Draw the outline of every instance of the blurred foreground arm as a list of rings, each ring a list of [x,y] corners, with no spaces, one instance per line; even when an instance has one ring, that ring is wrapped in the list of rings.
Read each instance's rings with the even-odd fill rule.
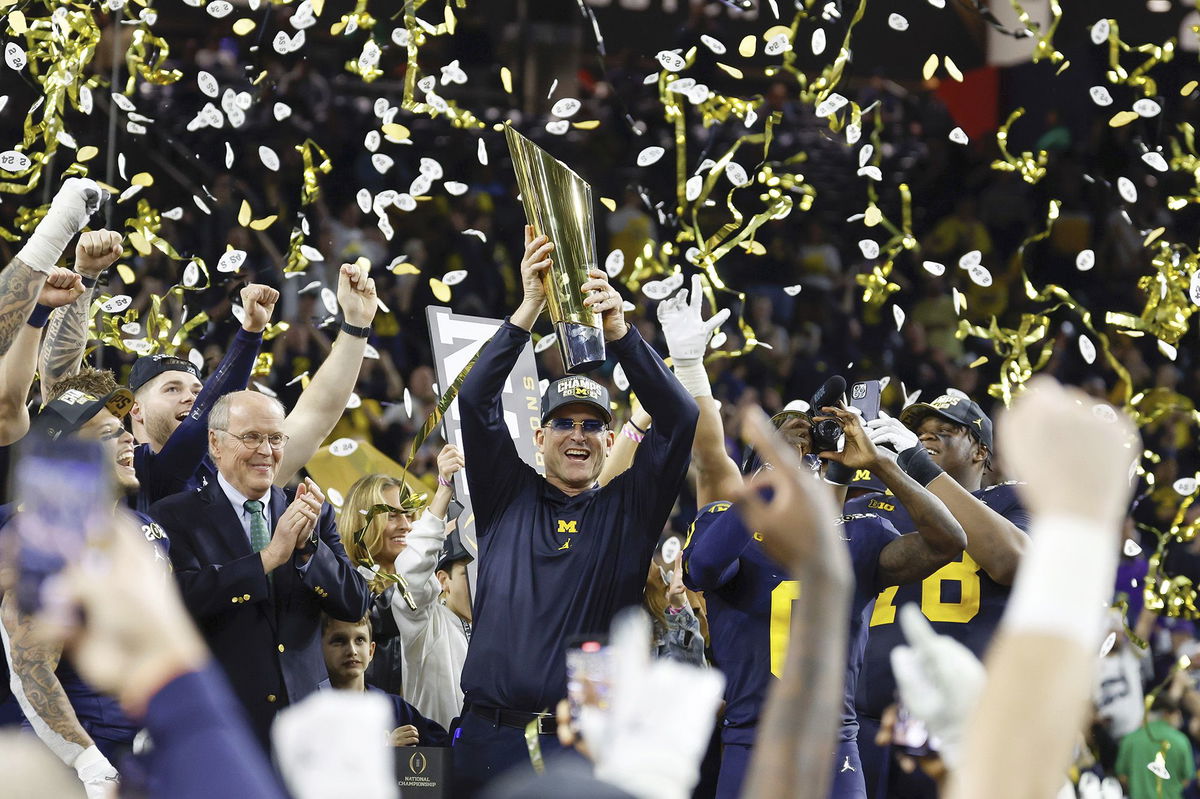
[[[744,437],[773,468],[761,471],[738,499],[737,510],[743,517],[747,528],[761,532],[765,551],[805,587],[793,605],[790,638],[783,674],[771,689],[763,715],[743,797],[753,799],[825,799],[828,793],[845,677],[844,662],[827,654],[845,651],[853,579],[848,550],[831,525],[836,514],[831,491],[804,468],[794,450],[786,444],[760,410],[750,408],[744,426]],[[764,486],[774,490],[771,500],[764,500],[758,491]]]
[[[1111,593],[1119,553],[1121,525],[1131,493],[1130,464],[1141,450],[1134,426],[1124,415],[1093,411],[1095,401],[1080,392],[1039,377],[1000,422],[999,437],[1009,473],[1026,484],[1020,487],[1034,520],[1029,542],[999,631],[987,657],[988,679],[967,730],[962,767],[950,775],[949,799],[1020,799],[1055,795],[1072,760],[1072,748],[1087,716],[1107,600]]]

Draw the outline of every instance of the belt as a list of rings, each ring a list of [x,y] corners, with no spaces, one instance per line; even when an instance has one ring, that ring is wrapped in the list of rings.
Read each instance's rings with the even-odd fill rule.
[[[468,712],[497,724],[517,728],[524,730],[532,722],[537,722],[537,730],[540,735],[555,735],[557,730],[556,717],[552,714],[521,711],[471,703],[468,707]]]

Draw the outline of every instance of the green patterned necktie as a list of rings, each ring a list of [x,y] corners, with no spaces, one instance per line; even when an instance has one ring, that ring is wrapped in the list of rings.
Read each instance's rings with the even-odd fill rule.
[[[250,528],[250,541],[252,548],[255,553],[261,552],[269,543],[271,538],[268,530],[263,512],[264,505],[261,501],[249,500],[244,503],[245,510],[251,515]]]

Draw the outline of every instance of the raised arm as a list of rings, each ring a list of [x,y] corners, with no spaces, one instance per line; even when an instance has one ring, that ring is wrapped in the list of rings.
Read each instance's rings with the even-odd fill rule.
[[[633,463],[638,447],[644,436],[649,430],[652,420],[636,399],[636,395],[631,395],[632,406],[629,420],[618,434],[609,455],[602,468],[598,481],[601,486],[607,485],[610,481],[628,469]]]
[[[961,554],[967,542],[967,537],[962,527],[942,502],[901,469],[888,451],[875,445],[858,415],[839,407],[825,407],[821,411],[838,419],[846,436],[842,452],[823,452],[819,455],[824,459],[839,463],[853,470],[867,469],[879,477],[909,513],[916,528],[915,532],[903,535],[887,544],[880,553],[877,571],[877,589],[920,581]]]
[[[79,371],[86,343],[93,294],[97,279],[122,253],[121,235],[113,230],[88,231],[81,235],[75,251],[75,271],[82,279],[81,292],[71,303],[57,308],[51,316],[39,360],[42,401],[47,402],[54,385],[63,378],[74,375]]]
[[[1054,796],[1071,761],[1076,737],[1090,709],[1090,693],[1096,674],[1097,656],[1120,552],[1121,529],[1132,491],[1129,465],[1142,451],[1132,422],[1118,411],[1111,422],[1091,412],[1094,402],[1080,391],[1062,388],[1050,378],[1036,378],[1000,421],[998,432],[1010,474],[1026,483],[1019,488],[1033,517],[1033,532],[1003,618],[986,660],[988,678],[968,727],[962,766],[952,774],[947,799]]]
[[[284,431],[290,438],[276,475],[275,484],[283,487],[311,458],[342,416],[358,379],[367,342],[366,332],[372,323],[378,304],[374,280],[368,277],[366,266],[344,264],[339,272],[338,298],[345,320],[332,349],[285,420]]]
[[[927,490],[941,501],[963,528],[967,537],[966,551],[994,581],[1003,585],[1011,585],[1029,538],[1022,529],[987,505],[936,466],[914,434],[902,425],[898,419],[881,414],[881,418],[868,423],[875,443],[886,441],[892,443],[900,454],[898,461],[906,473],[917,478]]]
[[[401,615],[427,617],[430,608],[440,595],[440,587],[432,580],[446,536],[446,515],[453,492],[452,483],[453,475],[463,467],[462,455],[456,447],[446,444],[437,457],[439,486],[432,500],[407,535],[407,547],[396,557],[395,570],[409,584],[411,596],[418,608],[416,612],[411,611],[398,590],[394,592],[392,608],[399,624]]]
[[[84,226],[89,218],[108,196],[94,181],[71,177],[63,183],[46,213],[24,246],[0,274],[0,357],[8,352],[21,326],[29,317],[38,294],[47,276],[58,261],[69,242]]]
[[[782,676],[770,689],[743,795],[748,799],[824,799],[828,792],[845,679],[845,662],[827,654],[845,651],[850,602],[853,585],[849,553],[830,522],[836,514],[829,489],[803,468],[793,449],[782,440],[761,410],[751,409],[743,429],[749,442],[775,469],[761,471],[738,499],[737,511],[747,527],[762,532],[764,550],[804,586],[798,599],[793,602],[789,643]],[[760,486],[771,488],[772,496],[768,502],[759,491]]]
[[[697,404],[699,414],[692,448],[693,464],[697,471],[697,502],[701,505],[734,496],[743,486],[739,468],[726,451],[724,431],[718,403],[713,399],[709,379],[703,364],[703,356],[710,337],[730,315],[728,309],[721,310],[706,322],[702,318],[702,285],[700,275],[695,275],[692,280],[691,301],[687,288],[660,304],[657,313],[672,360],[675,375]]]
[[[37,364],[38,348],[42,330],[52,309],[71,303],[83,289],[79,276],[67,269],[54,266],[39,293],[37,305],[27,322],[17,334],[12,347],[0,360],[0,446],[7,446],[19,440],[28,432],[30,421],[27,404]]]

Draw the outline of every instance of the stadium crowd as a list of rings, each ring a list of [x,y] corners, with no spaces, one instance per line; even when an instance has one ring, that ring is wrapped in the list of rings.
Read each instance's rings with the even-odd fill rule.
[[[587,378],[564,376],[554,348],[541,352],[543,477],[520,462],[498,408],[500,387],[532,331],[544,333],[542,278],[554,245],[528,231],[499,137],[483,136],[493,155],[486,166],[415,119],[409,153],[380,175],[361,140],[377,124],[371,96],[344,90],[316,57],[270,66],[285,77],[267,91],[293,113],[281,124],[261,98],[238,137],[273,147],[291,164],[296,130],[317,138],[336,166],[305,215],[322,258],[297,280],[283,274],[288,231],[251,232],[236,219],[240,203],[289,210],[298,169],[215,172],[206,182],[211,214],[188,202],[159,231],[181,253],[215,264],[229,246],[247,254],[236,276],[216,272],[190,305],[209,314],[173,354],[140,355],[88,336],[94,297],[127,294],[144,321],[182,266],[158,250],[142,256],[99,222],[105,193],[86,179],[63,182],[45,219],[5,256],[0,278],[0,425],[21,507],[6,510],[6,523],[26,547],[39,544],[34,497],[33,438],[69,459],[71,440],[100,441],[120,511],[94,524],[100,563],[72,563],[44,595],[83,608],[80,618],[46,619],[10,567],[5,577],[6,722],[27,736],[7,739],[6,769],[34,795],[120,795],[300,797],[394,794],[389,746],[451,747],[452,795],[957,797],[1193,795],[1200,727],[1200,650],[1194,625],[1144,607],[1141,589],[1157,539],[1180,505],[1174,482],[1200,469],[1190,416],[1200,392],[1200,365],[1186,346],[1166,365],[1146,340],[1115,336],[1114,356],[1165,411],[1137,436],[1122,416],[1093,411],[1118,398],[1118,375],[1078,354],[1079,325],[1057,317],[1052,356],[1026,397],[1004,412],[987,393],[996,365],[976,365],[991,344],[959,335],[952,287],[966,295],[965,318],[1015,320],[1025,309],[1020,270],[1071,286],[1086,307],[1138,312],[1142,299],[1129,289],[1146,270],[1142,230],[1188,224],[1190,214],[1158,215],[1169,187],[1145,185],[1127,214],[1114,210],[1111,187],[1137,157],[1123,131],[1098,120],[1085,139],[1047,118],[1037,146],[1049,150],[1048,176],[1035,187],[991,167],[992,147],[949,143],[952,121],[933,88],[863,79],[856,100],[879,103],[886,196],[911,183],[920,254],[901,256],[894,274],[910,301],[903,326],[859,303],[858,276],[871,268],[847,219],[864,205],[851,154],[782,80],[761,86],[767,105],[782,114],[775,147],[808,153],[814,212],[763,226],[764,257],[730,253],[720,273],[743,296],[719,295],[721,312],[700,305],[701,284],[659,303],[593,272],[587,302],[602,316],[611,361]],[[554,137],[526,118],[532,137],[586,174],[619,209],[598,219],[599,251],[634,255],[673,224],[653,199],[673,195],[673,177],[627,169],[627,152],[672,136],[640,82],[650,67],[624,52],[578,82],[599,133]],[[365,475],[336,507],[303,467],[329,441],[355,438],[401,460],[439,397],[424,309],[439,303],[427,279],[466,269],[450,303],[456,312],[507,320],[461,388],[464,450],[430,437],[411,464],[429,499],[397,475]],[[390,237],[356,195],[409,185],[430,155],[468,190],[388,213]],[[575,638],[610,633],[608,694],[564,704]],[[189,75],[202,67],[230,86],[246,82],[235,40],[192,40],[174,58]],[[192,111],[165,118],[140,159],[180,148],[213,165],[225,159],[223,141],[187,130]],[[465,468],[479,533],[479,562],[450,530],[454,475]],[[848,381],[886,378],[879,417],[861,419],[839,401]],[[768,347],[703,363],[712,333],[741,348],[740,315]],[[166,109],[200,107],[194,88],[146,86],[139,103]],[[1171,573],[1200,578],[1195,544],[1175,544],[1164,555]],[[996,280],[982,289],[954,265],[976,249]],[[1064,201],[1051,236],[1027,246],[1051,197]],[[1157,453],[1151,480],[1129,485],[1129,465],[1143,449]],[[818,448],[813,424],[835,418],[843,442]],[[30,766],[42,746],[76,774]],[[613,374],[619,362],[641,407],[627,407]],[[1075,256],[1090,248],[1096,265],[1080,289]],[[383,696],[386,709],[313,701]],[[637,137],[619,119],[626,110],[646,124]],[[1185,97],[1166,113],[1182,120],[1195,109]],[[133,268],[131,285],[108,268],[120,259]],[[157,312],[178,319],[183,302],[169,298]],[[922,259],[949,265],[942,277],[922,269]],[[714,150],[737,134],[717,129]]]

